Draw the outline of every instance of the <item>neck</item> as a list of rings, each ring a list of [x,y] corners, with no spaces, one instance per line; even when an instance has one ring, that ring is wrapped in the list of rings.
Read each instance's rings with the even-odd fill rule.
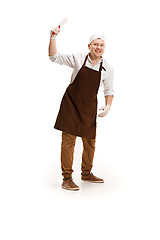
[[[90,58],[92,62],[98,62],[102,57],[103,56],[97,57],[95,56],[90,53],[89,54]]]

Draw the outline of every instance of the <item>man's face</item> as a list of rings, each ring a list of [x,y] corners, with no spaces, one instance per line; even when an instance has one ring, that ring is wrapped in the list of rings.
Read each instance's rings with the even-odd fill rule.
[[[90,51],[91,55],[93,55],[93,56],[98,58],[101,57],[104,52],[105,48],[105,43],[103,39],[94,39],[89,45],[88,43],[88,47]]]

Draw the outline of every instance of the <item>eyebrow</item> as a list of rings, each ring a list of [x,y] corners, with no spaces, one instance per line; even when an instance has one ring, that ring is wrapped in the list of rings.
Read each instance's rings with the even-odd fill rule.
[[[99,43],[96,42],[92,44],[97,44],[104,45],[106,43]]]

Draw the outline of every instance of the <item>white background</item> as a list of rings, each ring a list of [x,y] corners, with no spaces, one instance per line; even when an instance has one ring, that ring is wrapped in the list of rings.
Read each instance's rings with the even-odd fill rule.
[[[48,1],[22,1],[14,0],[1,3],[0,10],[1,37],[0,52],[0,122],[0,201],[1,239],[31,239],[68,239],[103,239],[114,240],[121,239],[125,240],[160,239],[159,227],[160,219],[159,175],[160,167],[159,140],[160,142],[159,91],[160,70],[159,66],[160,58],[159,13],[158,0],[147,1],[139,0],[131,1],[123,0],[97,1],[93,0],[79,1]],[[91,184],[80,181],[80,172],[82,145],[80,137],[76,141],[73,179],[80,187],[80,191],[76,192],[66,191],[61,188],[62,179],[60,165],[61,132],[53,129],[62,96],[69,82],[72,69],[52,63],[48,57],[49,32],[64,16],[68,16],[68,21],[57,38],[57,50],[65,53],[87,51],[88,40],[91,34],[96,32],[104,34],[106,38],[106,50],[104,56],[109,63],[114,67],[115,72],[114,85],[115,95],[111,110],[105,118],[98,118],[96,149],[94,160],[93,174],[105,179],[105,184]],[[104,105],[103,88],[99,94],[99,108]]]

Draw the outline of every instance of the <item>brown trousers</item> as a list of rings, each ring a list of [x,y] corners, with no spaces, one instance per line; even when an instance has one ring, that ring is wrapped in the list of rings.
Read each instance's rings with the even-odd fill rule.
[[[72,173],[73,171],[72,167],[73,163],[74,147],[75,147],[76,136],[74,136],[63,131],[62,132],[61,153],[61,164],[62,174],[64,178],[62,179],[67,179],[71,177],[72,177]],[[95,150],[95,146],[96,138],[94,139],[89,139],[82,137],[81,136],[83,143],[82,164],[81,165],[82,174],[89,174],[93,166],[93,159]]]

